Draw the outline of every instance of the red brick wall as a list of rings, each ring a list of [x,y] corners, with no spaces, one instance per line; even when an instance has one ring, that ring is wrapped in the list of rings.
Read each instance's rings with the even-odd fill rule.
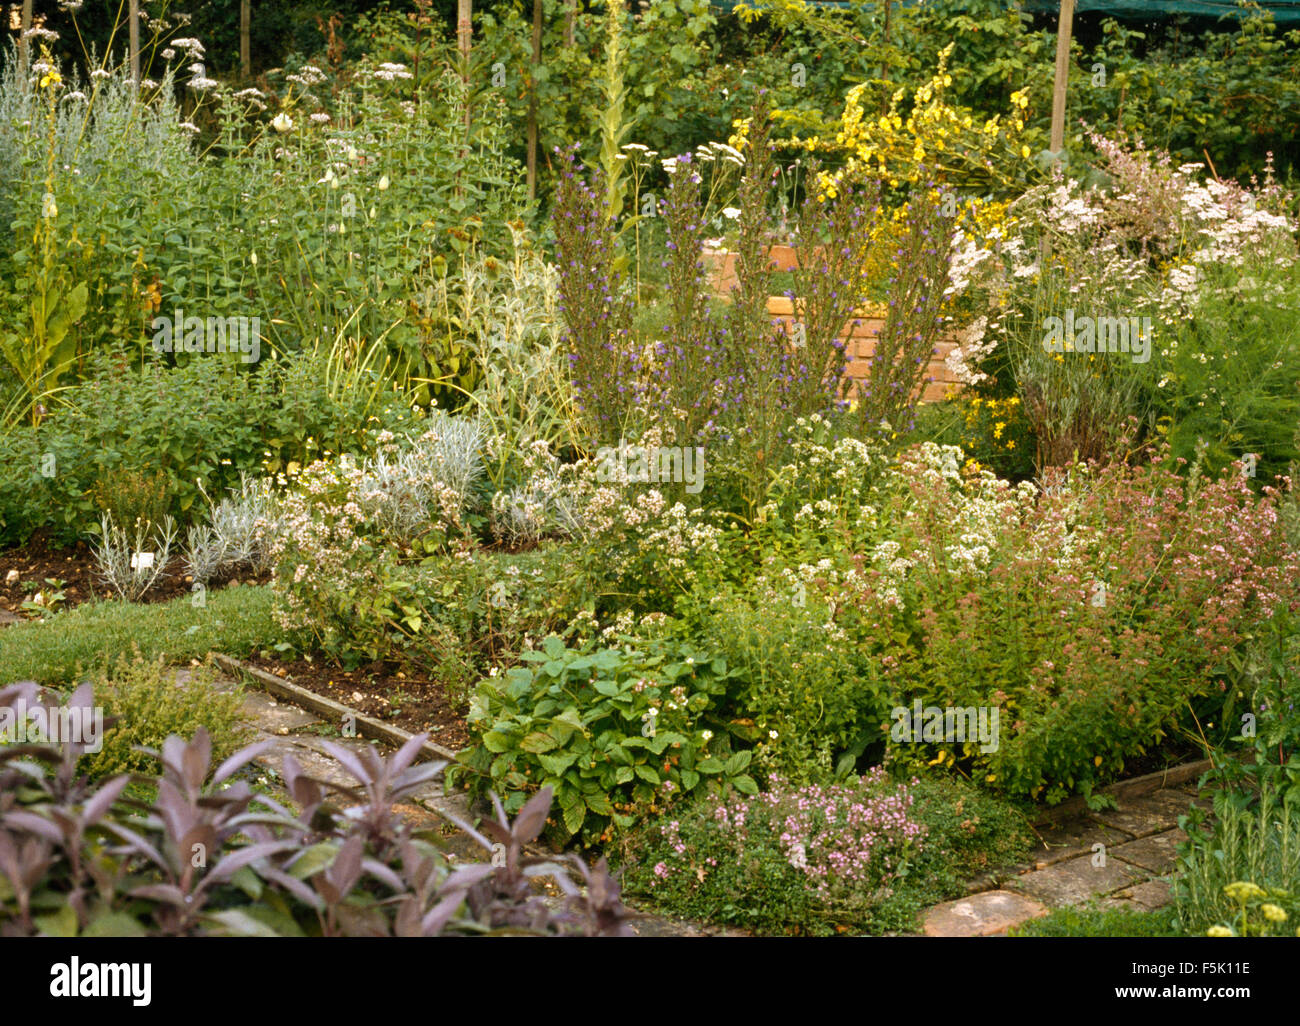
[[[864,307],[856,327],[851,321],[845,328],[848,345],[846,350],[848,376],[857,381],[866,377],[869,359],[874,352],[875,338],[884,325],[884,307]],[[921,400],[927,402],[942,400],[961,388],[943,361],[957,344],[951,339],[939,339],[925,376],[933,380],[922,385]],[[734,254],[705,252],[705,261],[715,293],[726,296],[735,283]],[[788,325],[794,322],[792,301],[785,297],[773,296],[768,299],[768,313]],[[773,247],[772,255],[775,270],[788,270],[796,264],[791,247]]]
[[[852,321],[845,326],[847,346],[847,375],[856,381],[862,380],[868,374],[868,361],[874,352],[876,335],[884,326],[884,309],[880,307],[863,308],[855,326]],[[936,351],[927,368],[925,377],[934,379],[922,385],[921,400],[927,402],[942,400],[960,388],[944,361],[956,344],[952,339],[940,339],[936,345]],[[769,314],[786,325],[794,323],[792,301],[784,297],[769,297],[767,306]]]

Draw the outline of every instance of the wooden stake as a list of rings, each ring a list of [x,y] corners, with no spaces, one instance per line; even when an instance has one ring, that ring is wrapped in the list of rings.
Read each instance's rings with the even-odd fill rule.
[[[241,0],[240,11],[240,56],[241,74],[245,81],[251,78],[251,48],[250,44],[251,24],[251,0]]]
[[[564,33],[564,47],[572,47],[575,43],[575,33],[576,19],[580,0],[570,0],[565,14]]]
[[[458,0],[458,12],[457,35],[462,68],[461,74],[464,91],[465,110],[464,115],[466,130],[471,126],[470,93],[470,67],[472,36],[472,0]]]
[[[26,34],[32,26],[33,12],[33,0],[23,0],[21,12],[20,27],[20,36],[18,50],[20,71],[25,75],[29,64],[29,41]]]
[[[129,19],[128,32],[130,71],[132,88],[138,92],[141,79],[140,70],[139,21],[139,0],[129,0]]]
[[[535,70],[541,63],[542,50],[543,0],[533,0],[532,48],[532,67],[534,71],[529,77],[529,103],[527,129],[527,188],[530,201],[536,199],[538,130],[537,113],[537,88],[534,76]]]
[[[1070,46],[1072,35],[1072,23],[1074,11],[1074,0],[1061,0],[1058,27],[1050,143],[1051,150],[1056,154],[1060,153],[1064,146],[1064,134],[1066,101],[1068,82]]]

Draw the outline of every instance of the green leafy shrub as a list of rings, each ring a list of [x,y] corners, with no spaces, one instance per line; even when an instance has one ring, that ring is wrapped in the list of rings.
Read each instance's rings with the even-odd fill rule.
[[[1300,300],[1300,268],[1291,255],[1261,247],[1246,254],[1241,266],[1214,266],[1206,268],[1193,315],[1176,323],[1156,398],[1174,454],[1191,464],[1199,459],[1214,474],[1253,453],[1251,470],[1258,480],[1270,482],[1300,456],[1296,446],[1297,426],[1300,422],[1300,333],[1294,312]]]
[[[1240,726],[1244,759],[1230,749],[1220,753],[1215,768],[1201,780],[1202,793],[1212,796],[1213,817],[1200,808],[1192,808],[1179,824],[1189,835],[1179,847],[1178,872],[1171,894],[1181,927],[1188,934],[1295,935],[1300,926],[1300,800],[1300,637],[1295,616],[1279,616],[1261,630],[1230,682],[1243,701],[1232,705],[1224,718]]]
[[[457,554],[428,556],[416,569],[414,598],[423,620],[419,630],[405,629],[396,640],[399,658],[411,659],[427,669],[432,667],[456,699],[468,702],[473,686],[493,667],[508,666],[550,634],[564,631],[587,601],[583,577],[575,572],[570,546],[560,543],[545,543],[537,548],[517,553],[475,548],[468,557]]]
[[[68,403],[36,427],[20,426],[0,433],[0,543],[21,543],[39,526],[61,541],[74,541],[98,523],[95,495],[123,497],[123,475],[162,476],[167,511],[184,523],[206,506],[204,492],[214,497],[240,485],[241,473],[283,473],[309,463],[325,452],[371,452],[377,430],[412,431],[419,422],[406,396],[389,390],[370,403],[362,389],[331,392],[322,359],[308,355],[291,357],[248,372],[221,361],[199,359],[174,368],[151,362],[138,371],[98,352],[85,383],[64,393]]]
[[[587,844],[612,835],[612,828],[632,825],[637,811],[651,810],[705,786],[728,782],[752,794],[758,784],[746,772],[753,754],[747,750],[733,751],[727,725],[717,715],[732,672],[725,662],[687,643],[656,641],[616,648],[567,648],[559,638],[547,637],[539,650],[522,653],[522,665],[479,683],[468,721],[476,742],[463,758],[471,787],[480,793],[491,785],[503,794],[507,810],[520,808],[530,793],[541,787],[554,788],[559,815],[552,825],[559,837],[578,837]]]
[[[131,660],[123,655],[100,671],[94,686],[107,718],[116,718],[114,725],[106,729],[101,751],[87,756],[82,768],[95,780],[123,773],[159,773],[161,768],[156,758],[136,748],[159,749],[169,735],[192,736],[203,727],[211,739],[213,758],[223,760],[252,738],[242,714],[241,690],[217,691],[211,686],[217,674],[209,667],[195,666],[188,682],[178,682],[176,668],[168,669],[162,657],[147,662],[136,652]]]
[[[735,673],[729,697],[737,714],[752,722],[751,733],[760,765],[791,780],[822,779],[837,770],[847,772],[867,747],[880,739],[878,724],[887,718],[894,701],[869,648],[860,646],[851,611],[842,615],[820,585],[836,573],[836,567],[791,559],[789,563],[770,561],[752,583],[720,593],[710,604],[702,632],[711,650],[724,657]],[[848,569],[848,560],[839,560],[842,569]]]
[[[883,655],[885,679],[895,682],[904,707],[919,699],[927,707],[998,711],[999,739],[990,747],[969,738],[921,739],[893,748],[917,762],[961,763],[971,775],[1009,793],[1058,802],[1071,792],[1086,792],[1177,729],[1195,708],[1214,720],[1224,704],[1216,678],[1229,656],[1251,633],[1297,605],[1297,558],[1278,525],[1276,493],[1257,497],[1241,474],[1191,483],[1154,461],[1138,466],[1081,467],[1047,477],[1040,492],[1027,483],[1011,488],[987,475],[961,474],[959,451],[924,446],[905,457],[887,518],[898,534],[887,546],[895,571],[870,586],[887,632],[901,631],[905,643]]]

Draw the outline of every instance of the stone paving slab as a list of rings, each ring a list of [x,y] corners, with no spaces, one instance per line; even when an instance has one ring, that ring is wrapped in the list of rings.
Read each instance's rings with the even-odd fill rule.
[[[1108,894],[1146,879],[1147,873],[1119,860],[1107,858],[1103,866],[1094,866],[1091,855],[1074,859],[1023,875],[1007,882],[1007,887],[1023,893],[1054,908],[1085,903],[1096,895]]]
[[[243,700],[243,711],[263,730],[272,735],[286,735],[293,731],[321,722],[320,718],[313,714],[297,707],[280,703],[262,693],[252,691],[245,693]]]
[[[923,928],[925,935],[937,937],[955,937],[1004,935],[1010,928],[1047,914],[1048,908],[1032,898],[1005,890],[993,890],[938,905],[928,911]]]
[[[1187,836],[1182,830],[1173,829],[1114,847],[1107,847],[1107,857],[1117,858],[1157,875],[1163,875],[1173,870],[1176,856],[1176,845],[1186,840]]]
[[[1104,844],[1108,850],[1134,840],[1132,834],[1088,820],[1070,820],[1062,823],[1039,829],[1038,834],[1045,847],[1035,853],[1034,869],[1043,869],[1061,862],[1084,855],[1092,855],[1094,844]]]
[[[1168,881],[1163,879],[1154,879],[1116,893],[1112,899],[1136,905],[1147,911],[1154,911],[1170,903],[1170,885]]]
[[[257,758],[256,762],[273,770],[278,776],[282,771],[283,758],[291,754],[298,762],[303,772],[319,779],[343,786],[356,786],[356,781],[331,758],[301,743],[299,738],[272,736],[273,746]]]
[[[1119,808],[1094,811],[1089,814],[1091,819],[1104,825],[1124,831],[1139,839],[1175,827],[1179,816],[1186,814],[1192,803],[1191,796],[1179,791],[1163,789],[1124,802]]]

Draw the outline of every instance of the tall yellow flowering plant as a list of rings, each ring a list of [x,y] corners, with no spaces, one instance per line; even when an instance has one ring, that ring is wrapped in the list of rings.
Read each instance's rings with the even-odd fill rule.
[[[876,117],[869,114],[864,102],[869,84],[863,83],[849,90],[840,124],[832,142],[815,137],[803,141],[804,148],[842,154],[846,162],[833,180],[873,175],[894,185],[936,182],[956,188],[986,192],[1008,191],[1022,182],[1030,151],[1021,138],[1025,128],[1028,89],[1012,93],[1010,115],[982,119],[968,109],[949,105],[943,92],[953,84],[946,65],[954,47],[952,43],[939,53],[937,71],[913,96],[910,114],[901,110],[907,90],[900,88],[892,94],[888,110]]]

